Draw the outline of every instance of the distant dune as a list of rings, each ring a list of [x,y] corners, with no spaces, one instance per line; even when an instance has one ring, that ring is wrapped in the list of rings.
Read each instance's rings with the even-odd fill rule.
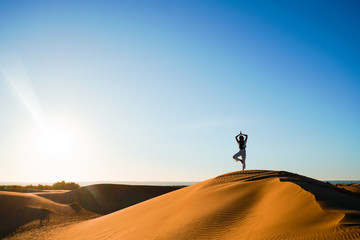
[[[182,188],[182,186],[142,186],[138,185],[134,186],[128,185],[104,184],[98,184],[77,189],[72,191],[62,190],[48,190],[44,191],[30,190],[26,190],[26,193],[0,191],[0,239],[6,237],[6,239],[40,239],[44,234],[58,229],[70,224],[101,216],[100,214],[105,214],[116,211],[171,191]]]
[[[182,186],[152,186],[130,185],[106,184],[98,184],[84,187],[69,192],[51,193],[37,193],[37,195],[59,203],[69,204],[75,202],[85,209],[100,214],[107,214],[130,206],[163,194],[182,188]]]
[[[357,194],[360,196],[360,184],[336,184],[337,187],[342,188]]]
[[[146,239],[239,239],[360,239],[360,198],[355,194],[332,185],[299,175],[281,171],[264,171],[256,170],[230,173],[184,188],[166,194],[101,217],[68,226],[59,231],[44,235],[44,239]]]
[[[19,232],[24,231],[33,230],[37,231],[41,226],[52,225],[60,225],[62,226],[74,222],[91,218],[98,217],[99,215],[85,210],[73,205],[67,205],[56,203],[47,199],[37,196],[31,193],[26,193],[6,192],[0,191],[0,238],[2,238],[16,230]],[[42,227],[40,231],[45,231],[44,227]],[[15,239],[19,239],[17,236]]]

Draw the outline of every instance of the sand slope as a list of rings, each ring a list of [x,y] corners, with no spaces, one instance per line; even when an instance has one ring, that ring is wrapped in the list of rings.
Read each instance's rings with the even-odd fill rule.
[[[337,187],[342,188],[357,194],[360,195],[360,184],[336,184]]]
[[[355,195],[331,185],[308,178],[287,172],[265,171],[245,171],[230,173],[163,195],[105,216],[69,226],[56,234],[47,236],[48,239],[178,239],[340,239],[360,239],[360,199]]]
[[[69,204],[75,202],[85,209],[100,214],[107,214],[130,206],[152,198],[181,188],[181,186],[150,186],[132,185],[110,184],[97,184],[95,185],[87,186],[72,191],[59,193],[36,193],[38,195],[59,203]]]
[[[32,193],[2,192],[0,192],[0,238],[1,238],[16,230],[19,230],[21,226],[33,229],[46,225],[63,224],[67,222],[71,222],[75,219],[85,219],[99,216],[99,215],[87,211],[78,207],[55,203],[47,199],[37,196]]]

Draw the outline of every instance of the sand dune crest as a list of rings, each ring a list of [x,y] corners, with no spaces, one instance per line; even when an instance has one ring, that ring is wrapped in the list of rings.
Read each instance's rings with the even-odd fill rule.
[[[181,186],[151,186],[133,185],[111,184],[97,184],[93,185],[87,186],[71,191],[59,193],[39,193],[36,195],[52,200],[52,201],[64,204],[69,204],[75,202],[85,209],[100,214],[107,214],[130,206],[152,198],[181,188]]]
[[[2,192],[0,192],[0,238],[7,236],[9,233],[13,233],[15,230],[20,231],[27,229],[33,229],[39,230],[39,226],[43,224],[46,225],[61,225],[68,224],[75,221],[97,217],[99,215],[80,208],[75,208],[70,205],[56,203],[50,200],[43,198],[32,193]],[[15,239],[19,239],[18,235]]]
[[[152,199],[102,217],[66,227],[58,233],[47,238],[54,239],[214,239],[356,239],[360,238],[359,198],[333,186],[310,178],[282,171],[262,171],[258,170],[229,173]]]

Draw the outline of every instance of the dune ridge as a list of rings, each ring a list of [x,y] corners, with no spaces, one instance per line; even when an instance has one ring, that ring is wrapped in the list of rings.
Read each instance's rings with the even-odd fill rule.
[[[254,170],[228,173],[191,186],[174,191],[104,216],[66,227],[55,234],[47,235],[45,239],[176,239],[298,239],[360,239],[360,199],[355,195],[331,185],[299,175],[282,171],[276,171]]]
[[[59,204],[31,193],[5,192],[0,191],[0,239],[3,238],[11,233],[16,234],[23,231],[33,230],[38,231],[44,231],[47,225],[64,225],[83,220],[100,216],[100,215],[85,210],[80,207],[77,207],[73,205]],[[15,239],[19,239],[19,237],[14,237]]]
[[[341,188],[354,193],[360,196],[360,184],[336,184],[337,187]]]
[[[79,204],[83,209],[100,214],[107,214],[130,206],[152,198],[181,188],[184,186],[153,186],[135,185],[113,184],[96,184],[65,192],[36,193],[37,195],[51,200],[58,203],[67,204],[75,202]]]
[[[98,184],[80,188],[75,190],[50,190],[38,191],[34,190],[23,192],[0,191],[0,239],[6,237],[6,239],[39,239],[44,232],[57,231],[57,229],[76,222],[80,222],[88,219],[98,217],[138,203],[160,195],[184,187],[182,186],[153,186],[105,184]]]

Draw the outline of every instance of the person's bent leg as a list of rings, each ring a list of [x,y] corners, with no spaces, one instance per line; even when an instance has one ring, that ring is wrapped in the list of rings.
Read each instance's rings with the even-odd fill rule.
[[[234,160],[237,161],[242,161],[239,159],[240,153],[239,151],[238,153],[236,153],[233,157]]]

